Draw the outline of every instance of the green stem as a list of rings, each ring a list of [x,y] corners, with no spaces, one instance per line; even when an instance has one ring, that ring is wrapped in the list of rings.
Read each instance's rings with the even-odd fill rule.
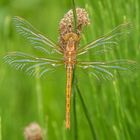
[[[76,11],[75,2],[76,1],[72,0],[72,6],[73,12],[74,24],[74,31],[76,34],[77,30],[77,16]]]
[[[76,109],[76,92],[73,91],[77,91],[77,92],[79,95],[82,105],[85,115],[90,127],[92,134],[94,140],[97,140],[97,137],[93,126],[91,120],[89,116],[89,113],[87,109],[83,99],[79,88],[77,83],[77,79],[75,75],[75,69],[74,67],[73,74],[72,88],[73,94],[73,114],[74,118],[73,116],[74,120],[74,140],[78,140],[77,128],[77,124]],[[77,31],[77,16],[76,12],[75,1],[73,0],[72,1],[73,16],[74,20],[74,30],[76,34]]]
[[[77,124],[77,120],[76,107],[76,98],[75,85],[76,80],[75,77],[75,69],[74,67],[73,74],[73,78],[72,85],[73,97],[72,95],[73,99],[72,97],[73,101],[72,99],[73,103],[72,101],[73,105],[73,129],[74,131],[73,130],[74,134],[74,140],[78,140],[78,136],[77,129],[78,131]]]
[[[39,77],[39,73],[40,69],[39,67],[36,67],[36,91],[37,103],[38,111],[39,121],[41,125],[43,128],[44,130],[45,128],[45,133],[43,137],[43,139],[46,139],[46,134],[45,136],[47,129],[46,131],[46,127],[44,117],[43,101],[42,92],[41,85]]]
[[[2,140],[2,124],[1,126],[2,122],[1,117],[0,115],[0,140]]]
[[[80,90],[78,86],[78,84],[74,85],[76,86],[76,89],[80,99],[84,112],[85,115],[87,120],[92,134],[93,140],[97,140],[97,138],[96,133],[91,120],[89,114],[88,110],[86,106],[83,98],[81,94]]]
[[[78,140],[78,135],[77,130],[78,130],[77,126],[77,122],[76,109],[76,93],[78,93],[82,106],[82,107],[84,111],[84,113],[88,122],[90,129],[92,134],[93,140],[97,140],[97,138],[96,133],[91,120],[89,114],[88,110],[86,106],[83,98],[81,94],[81,92],[78,86],[76,74],[75,76],[75,69],[77,68],[74,68],[73,73],[72,89],[73,93],[73,114],[74,118],[73,116],[74,122],[74,126],[73,124],[74,128],[74,140]]]
[[[39,74],[40,68],[38,67],[36,67],[36,88],[37,100],[38,110],[39,120],[42,126],[44,124],[44,120],[43,107],[43,103],[42,98],[43,100],[42,95],[41,87],[40,83]]]

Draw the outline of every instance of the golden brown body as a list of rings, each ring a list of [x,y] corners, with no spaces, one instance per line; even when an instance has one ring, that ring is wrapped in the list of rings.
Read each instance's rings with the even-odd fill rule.
[[[62,38],[67,42],[66,48],[64,48],[64,62],[66,66],[66,76],[67,80],[66,87],[66,128],[70,128],[70,105],[71,99],[70,101],[72,89],[72,81],[73,69],[76,62],[76,47],[79,41],[79,36],[75,33],[69,33],[67,34]]]

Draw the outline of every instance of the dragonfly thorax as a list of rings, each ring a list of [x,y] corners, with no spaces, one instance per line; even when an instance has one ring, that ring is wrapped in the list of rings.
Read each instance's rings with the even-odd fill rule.
[[[76,47],[79,41],[80,41],[80,37],[75,33],[71,32],[72,33],[68,33],[63,36],[64,41],[66,42],[66,46],[65,50],[68,51],[75,51],[76,49]]]
[[[77,34],[72,32],[73,33],[68,33],[64,35],[63,39],[67,42],[66,45],[64,52],[64,61],[66,65],[70,65],[68,64],[73,65],[76,63],[76,47],[80,39],[80,38]]]

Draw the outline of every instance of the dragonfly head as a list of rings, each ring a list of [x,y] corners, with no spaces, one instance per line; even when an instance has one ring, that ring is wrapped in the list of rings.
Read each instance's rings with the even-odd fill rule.
[[[80,41],[80,37],[75,33],[71,32],[72,33],[68,33],[63,36],[63,39],[66,41],[72,40],[76,42],[79,42]]]

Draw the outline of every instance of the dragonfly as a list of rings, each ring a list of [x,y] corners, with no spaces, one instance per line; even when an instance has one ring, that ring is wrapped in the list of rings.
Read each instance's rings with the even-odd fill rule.
[[[81,36],[77,33],[73,31],[70,32],[63,35],[63,39],[66,43],[66,47],[62,47],[60,44],[55,42],[41,34],[40,32],[27,21],[25,19],[15,16],[17,17],[13,17],[13,20],[18,33],[28,40],[30,42],[34,49],[46,55],[43,57],[37,55],[33,55],[26,53],[18,51],[12,52],[7,53],[4,57],[4,61],[12,66],[18,70],[22,70],[29,74],[30,75],[36,75],[37,71],[36,72],[36,67],[39,67],[38,76],[41,77],[45,74],[54,70],[57,70],[58,67],[63,66],[66,70],[66,104],[65,125],[66,129],[70,128],[70,111],[71,101],[72,87],[73,71],[76,66],[80,69],[84,70],[86,72],[91,72],[91,74],[97,79],[105,78],[103,79],[105,79],[113,77],[113,72],[111,71],[117,70],[124,71],[133,69],[133,64],[134,66],[135,62],[131,60],[123,59],[108,61],[82,61],[78,59],[79,57],[84,55],[97,48],[99,48],[97,54],[100,53],[105,53],[111,49],[118,45],[118,40],[119,42],[120,37],[130,33],[131,24],[129,23],[125,23],[120,25],[116,27],[111,31],[97,39],[90,42],[83,46],[78,45],[80,44]],[[48,58],[47,56],[51,55],[52,57],[56,55],[55,54],[59,57],[57,58]]]

